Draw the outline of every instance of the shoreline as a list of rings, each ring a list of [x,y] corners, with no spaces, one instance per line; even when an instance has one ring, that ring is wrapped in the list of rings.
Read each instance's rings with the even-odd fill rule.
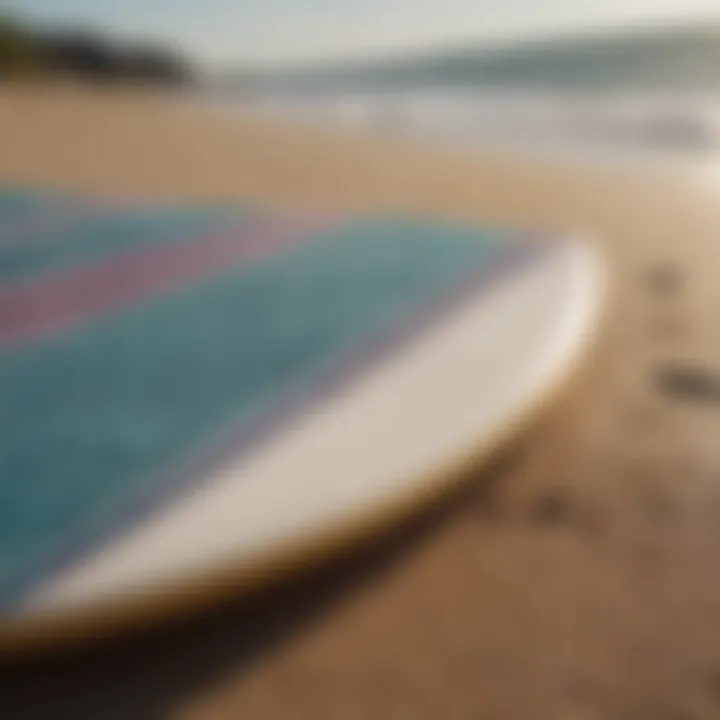
[[[310,179],[324,185],[329,171],[335,174],[347,163],[357,165],[364,173],[397,170],[399,165],[416,165],[411,184],[414,190],[425,184],[416,171],[456,173],[455,187],[462,193],[463,180],[490,174],[552,177],[554,182],[572,182],[571,178],[613,184],[616,179],[624,183],[692,184],[703,174],[702,166],[715,164],[711,158],[674,159],[650,153],[646,164],[642,150],[630,159],[618,157],[623,150],[582,149],[530,142],[520,147],[509,147],[509,143],[457,142],[400,131],[381,133],[327,123],[302,123],[289,118],[260,116],[233,103],[212,102],[194,93],[129,88],[85,87],[74,84],[57,84],[49,86],[0,87],[0,123],[7,120],[10,152],[0,159],[0,181],[64,185],[69,189],[110,194],[132,194],[204,199],[258,195],[271,202],[281,201],[277,189],[292,172],[298,181],[287,200],[294,205],[309,192],[302,185],[301,170],[308,170]],[[246,154],[261,176],[254,181],[244,169],[233,179],[228,172],[233,153]],[[62,140],[66,144],[73,121],[83,136],[70,143],[62,167],[56,158]],[[357,204],[359,198],[323,188],[317,195],[333,197],[333,202]],[[178,164],[195,176],[186,180],[173,173]],[[394,197],[400,199],[398,182],[385,182]],[[225,142],[231,155],[225,158],[217,151]],[[131,167],[134,154],[147,168]],[[44,140],[52,156],[40,158]],[[86,153],[103,151],[96,164]],[[56,117],[41,121],[38,115],[48,112]],[[184,133],[188,143],[172,147]],[[288,162],[283,166],[280,150],[288,152]],[[79,157],[78,167],[70,156],[75,148]],[[274,144],[278,145],[278,152],[261,152]],[[169,129],[169,137],[162,134],[163,125]],[[24,130],[14,143],[15,131]],[[108,157],[114,143],[118,151]],[[293,154],[304,167],[297,168]],[[31,137],[37,147],[29,149]],[[138,149],[149,154],[138,157]],[[167,170],[159,165],[167,160]],[[53,119],[66,128],[59,129]]]
[[[338,90],[315,96],[276,93],[256,98],[209,92],[208,99],[231,108],[235,106],[263,120],[283,119],[300,124],[314,124],[376,137],[384,134],[448,146],[485,149],[492,147],[506,153],[588,162],[611,162],[627,169],[637,164],[662,163],[687,165],[718,155],[717,103],[711,97],[680,93],[677,97],[640,92],[619,94],[597,92],[587,94],[520,87],[503,91],[497,89],[428,87],[387,95],[382,92],[345,92]]]

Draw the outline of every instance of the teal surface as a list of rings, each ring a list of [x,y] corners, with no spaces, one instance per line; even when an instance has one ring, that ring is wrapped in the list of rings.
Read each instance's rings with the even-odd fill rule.
[[[500,233],[397,220],[353,222],[283,252],[231,268],[172,293],[158,296],[31,345],[0,352],[0,427],[4,436],[0,449],[0,604],[11,606],[63,559],[86,550],[113,525],[120,529],[147,499],[182,491],[188,479],[182,468],[198,453],[207,451],[229,434],[241,440],[267,414],[282,407],[295,393],[319,387],[330,368],[355,357],[391,330],[401,328],[460,287],[489,272],[509,253]],[[61,262],[88,248],[90,236],[114,252],[121,233],[98,237],[92,231],[59,239]],[[2,270],[14,275],[51,261],[27,250]],[[130,242],[142,242],[129,221]],[[154,215],[139,222],[154,228]]]
[[[140,208],[136,211],[112,210],[90,219],[80,217],[77,222],[59,230],[51,225],[23,243],[4,246],[0,243],[0,282],[19,279],[43,271],[63,268],[109,256],[113,253],[187,239],[201,238],[202,234],[227,228],[236,228],[241,220],[247,221],[254,216],[248,210],[230,209],[169,207],[165,208]]]
[[[3,223],[9,221],[14,222],[28,216],[35,215],[45,209],[62,202],[63,198],[60,194],[34,190],[12,190],[0,188],[0,230]]]

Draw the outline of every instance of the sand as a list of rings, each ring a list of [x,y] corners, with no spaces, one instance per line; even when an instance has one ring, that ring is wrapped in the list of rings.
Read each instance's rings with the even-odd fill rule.
[[[469,490],[423,525],[334,570],[274,592],[252,605],[226,607],[181,629],[6,671],[12,717],[115,717],[376,719],[667,719],[720,717],[720,410],[712,400],[667,395],[657,374],[669,362],[693,362],[720,371],[720,290],[716,281],[720,209],[711,182],[688,174],[635,173],[466,152],[425,148],[393,137],[361,137],[258,120],[151,95],[55,90],[9,90],[0,95],[0,183],[38,183],[75,190],[152,197],[248,199],[275,207],[340,211],[391,210],[585,233],[604,247],[612,273],[612,292],[601,338],[580,379],[493,475],[483,472]]]

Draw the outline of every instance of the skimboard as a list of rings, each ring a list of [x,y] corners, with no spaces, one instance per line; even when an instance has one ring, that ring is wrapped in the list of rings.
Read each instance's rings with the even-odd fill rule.
[[[565,381],[596,326],[603,285],[602,265],[590,246],[578,241],[418,218],[272,215],[241,207],[105,202],[5,189],[0,200],[0,647],[94,633],[192,605],[209,595],[249,588],[312,557],[330,554],[339,544],[366,536],[439,496],[459,477],[463,468],[489,455]]]

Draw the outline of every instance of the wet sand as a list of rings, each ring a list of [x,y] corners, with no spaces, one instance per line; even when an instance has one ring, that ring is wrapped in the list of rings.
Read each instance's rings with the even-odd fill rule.
[[[596,239],[607,253],[613,287],[601,338],[579,381],[490,478],[487,472],[449,507],[408,535],[326,574],[284,588],[250,607],[227,607],[182,629],[8,672],[16,717],[313,718],[649,719],[720,717],[720,403],[711,390],[715,375],[699,381],[696,369],[720,372],[719,205],[714,187],[693,177],[564,166],[480,154],[445,153],[387,137],[364,138],[237,117],[150,97],[99,93],[7,91],[0,95],[0,183],[26,183],[125,196],[242,199],[276,207],[339,211],[390,210],[583,233]]]

